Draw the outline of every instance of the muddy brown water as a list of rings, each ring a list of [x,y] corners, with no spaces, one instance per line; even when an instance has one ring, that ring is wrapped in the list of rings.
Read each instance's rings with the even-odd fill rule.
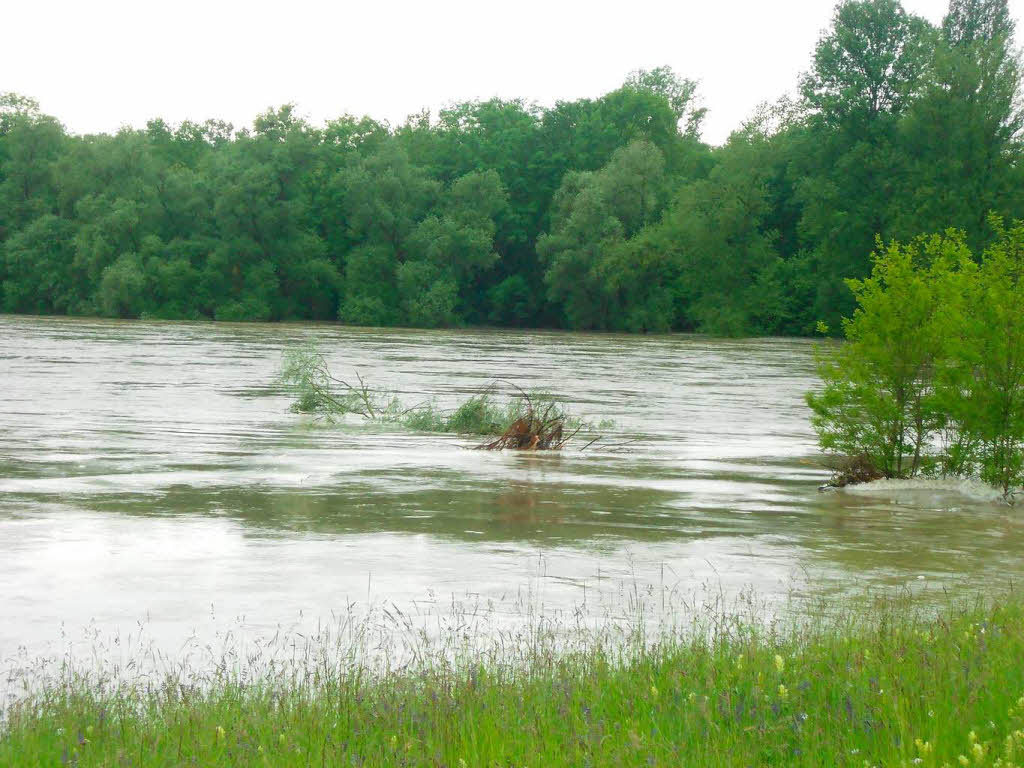
[[[788,339],[721,340],[687,336],[624,336],[537,332],[373,330],[311,325],[233,325],[0,317],[0,656],[53,653],[82,632],[125,633],[141,624],[166,646],[234,621],[258,632],[334,615],[353,604],[377,601],[442,610],[452,595],[501,602],[525,591],[546,608],[568,608],[595,594],[648,587],[756,592],[760,596],[839,595],[872,587],[1001,588],[1024,573],[1024,521],[1018,511],[950,491],[818,493],[824,479],[802,395],[813,384],[812,341]],[[584,417],[616,421],[604,439],[587,450],[544,455],[471,451],[472,440],[348,424],[325,428],[289,411],[290,396],[276,381],[283,349],[316,338],[339,374],[355,370],[411,403],[427,397],[447,406],[499,377],[560,394]]]

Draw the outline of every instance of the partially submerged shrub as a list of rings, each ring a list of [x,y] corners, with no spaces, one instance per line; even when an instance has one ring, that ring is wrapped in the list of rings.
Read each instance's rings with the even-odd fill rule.
[[[510,404],[503,406],[495,402],[489,390],[471,397],[463,402],[442,421],[442,428],[436,431],[483,435],[491,435],[500,434],[514,418],[514,405]]]
[[[874,256],[874,268],[869,279],[847,281],[859,305],[853,317],[843,320],[847,341],[842,347],[819,353],[817,368],[825,386],[820,393],[808,393],[807,400],[813,411],[812,421],[824,449],[848,456],[864,455],[885,477],[907,477],[916,474],[928,460],[929,438],[940,423],[935,390],[936,362],[948,356],[948,340],[953,333],[955,318],[950,317],[946,296],[961,261],[968,256],[961,236],[952,234],[902,246],[895,243]]]
[[[569,418],[560,404],[552,399],[541,396],[535,399],[523,391],[522,397],[518,404],[519,408],[510,409],[510,415],[517,417],[506,428],[497,439],[478,447],[490,450],[515,449],[520,450],[559,450],[582,429],[582,423],[572,428]]]
[[[518,394],[504,401],[495,396],[496,383],[474,394],[450,410],[442,410],[432,401],[406,408],[392,393],[371,388],[357,373],[351,382],[333,376],[323,356],[313,343],[285,352],[282,368],[282,381],[295,391],[295,400],[291,407],[293,411],[312,414],[330,421],[352,416],[375,422],[393,424],[416,431],[497,437],[498,439],[479,447],[495,449],[505,448],[551,450],[562,448],[567,440],[591,425],[572,415],[558,398],[546,393],[528,393],[512,384]],[[602,419],[601,428],[609,428],[614,423]]]
[[[993,217],[992,223],[1000,239],[985,252],[970,294],[969,311],[965,319],[968,342],[963,360],[966,370],[961,391],[964,406],[963,429],[975,443],[980,477],[1008,494],[1024,482],[1024,222],[1018,222],[1008,231],[999,219]]]
[[[325,359],[314,344],[309,343],[295,349],[286,351],[283,360],[281,376],[283,382],[293,388],[297,397],[291,407],[292,411],[317,414],[329,419],[354,414],[372,420],[392,421],[402,415],[401,406],[397,399],[388,393],[371,389],[357,373],[355,385],[334,377],[330,372]]]
[[[313,413],[328,409],[329,402],[325,394],[329,392],[329,383],[326,365],[314,346],[308,344],[294,349],[286,350],[282,363],[281,378],[283,382],[293,388],[295,393],[295,400],[290,409],[296,412]]]
[[[806,396],[822,449],[839,455],[862,457],[886,477],[910,477],[922,472],[977,476],[1002,490],[1007,499],[1024,483],[1024,222],[1007,229],[999,218],[990,218],[998,240],[975,262],[960,232],[919,239],[906,247],[895,243],[874,256],[874,268],[869,279],[847,281],[859,305],[852,318],[844,319],[845,345],[819,353],[818,370],[825,387]]]

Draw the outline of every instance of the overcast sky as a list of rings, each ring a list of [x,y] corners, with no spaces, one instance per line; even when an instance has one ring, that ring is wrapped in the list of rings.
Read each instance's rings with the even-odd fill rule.
[[[221,0],[154,2],[150,0],[11,0],[0,14],[0,88],[31,96],[75,133],[112,131],[123,125],[141,126],[156,115],[172,122],[221,118],[242,127],[266,107],[295,101],[301,113],[317,121],[349,112],[400,123],[408,114],[462,100],[521,97],[541,104],[599,95],[618,86],[630,70],[668,64],[680,74],[701,81],[700,95],[709,112],[703,137],[718,144],[759,104],[793,89],[799,73],[808,67],[815,42],[831,18],[834,3],[821,0],[586,1],[560,0],[505,2],[434,0],[384,2]],[[904,0],[906,8],[937,23],[945,12],[946,0]],[[1024,12],[1024,0],[1009,0],[1018,25]]]

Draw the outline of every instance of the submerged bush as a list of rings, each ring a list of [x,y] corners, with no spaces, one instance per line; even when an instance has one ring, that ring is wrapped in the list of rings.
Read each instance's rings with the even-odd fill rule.
[[[964,431],[971,439],[983,479],[999,487],[1006,493],[1024,483],[1024,223],[1018,222],[1008,231],[998,219],[993,221],[1000,239],[985,252],[971,292],[966,327],[968,342],[963,362],[970,374],[963,377],[962,400],[964,404],[962,423]]]
[[[357,384],[351,384],[332,375],[323,356],[314,344],[306,344],[298,348],[285,352],[281,374],[281,380],[295,391],[296,399],[290,409],[296,412],[313,413],[331,419],[353,414],[373,420],[391,421],[401,416],[401,405],[395,397],[385,392],[372,390],[356,373]]]
[[[571,414],[556,396],[546,393],[528,393],[516,387],[519,395],[500,400],[495,394],[496,384],[470,396],[452,409],[441,409],[432,401],[407,407],[390,392],[372,388],[357,373],[354,380],[348,381],[333,376],[324,357],[313,343],[285,351],[281,374],[282,381],[294,391],[295,399],[290,410],[315,415],[330,421],[352,416],[379,423],[393,424],[415,431],[501,437],[521,423],[560,427],[559,436],[569,436],[590,428],[590,424]],[[601,428],[610,428],[614,423],[602,419]],[[559,448],[563,441],[555,441]]]
[[[1024,223],[1008,229],[995,217],[991,218],[998,239],[975,262],[961,233],[951,232],[903,245],[895,243],[873,255],[874,266],[869,279],[847,281],[858,303],[854,316],[843,321],[847,341],[841,346],[818,351],[817,370],[825,386],[806,396],[821,446],[829,452],[866,459],[885,477],[904,479],[923,472],[978,476],[1010,495],[1024,480]]]
[[[503,407],[494,401],[489,392],[483,392],[464,401],[447,417],[440,420],[442,427],[439,431],[469,434],[487,435],[502,434],[515,419],[514,404],[510,409],[509,404]]]
[[[824,449],[849,456],[864,455],[887,477],[913,476],[929,462],[929,437],[941,422],[935,385],[936,364],[949,356],[949,342],[957,321],[947,294],[954,292],[957,272],[968,255],[961,235],[951,233],[903,246],[895,243],[874,256],[873,272],[868,279],[847,281],[859,305],[852,318],[843,319],[847,343],[838,348],[819,352],[817,367],[825,386],[820,393],[810,393],[806,399],[814,412],[812,421]]]

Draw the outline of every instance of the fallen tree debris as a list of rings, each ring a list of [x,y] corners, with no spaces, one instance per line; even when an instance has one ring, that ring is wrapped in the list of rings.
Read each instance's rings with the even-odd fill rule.
[[[884,478],[884,473],[879,470],[869,456],[865,454],[859,454],[855,456],[838,456],[832,457],[829,466],[833,473],[828,483],[820,486],[819,490],[826,490],[864,483]]]
[[[572,431],[567,431],[565,414],[554,401],[548,403],[542,412],[538,411],[530,395],[517,386],[512,384],[519,392],[525,407],[525,413],[513,422],[496,440],[477,446],[478,449],[491,450],[559,450],[580,431],[582,425],[577,425]],[[589,445],[599,438],[594,438]]]
[[[473,448],[482,450],[560,451],[582,431],[591,439],[579,450],[584,450],[600,440],[592,425],[570,414],[564,403],[554,396],[541,393],[529,393],[515,383],[498,379],[451,410],[439,409],[432,400],[407,408],[390,392],[373,388],[356,372],[354,380],[347,381],[332,375],[325,358],[313,344],[307,344],[285,352],[281,379],[294,391],[296,398],[290,409],[330,421],[352,417],[379,423],[395,424],[414,431],[486,436],[494,438]],[[500,383],[516,390],[516,394],[501,401],[494,394]],[[602,421],[600,428],[613,426],[611,422]]]

